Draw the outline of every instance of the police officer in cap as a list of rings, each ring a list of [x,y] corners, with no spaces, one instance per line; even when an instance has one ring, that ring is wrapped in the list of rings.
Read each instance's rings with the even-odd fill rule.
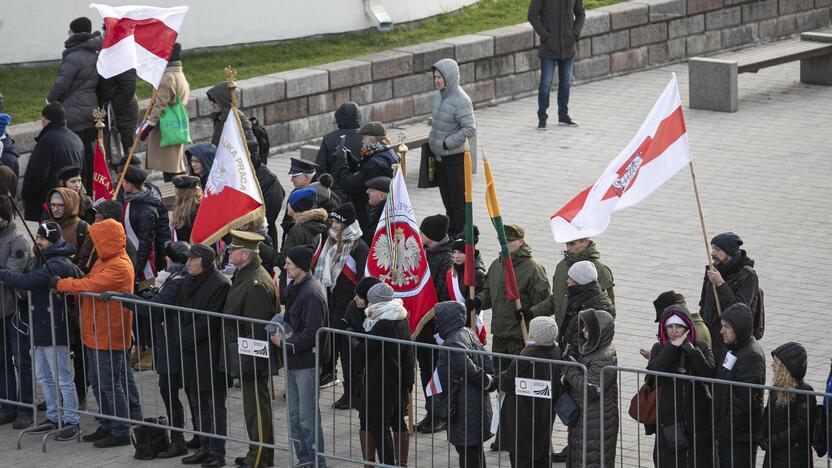
[[[243,318],[269,321],[276,312],[276,298],[274,284],[269,274],[261,265],[258,248],[264,237],[256,233],[236,230],[231,230],[232,241],[229,246],[229,261],[236,269],[224,309],[225,313]],[[271,357],[228,356],[226,368],[231,377],[241,378],[245,421],[249,439],[262,444],[273,444],[272,416],[268,390],[268,382]],[[238,337],[265,342],[268,350],[268,339],[264,325],[245,320],[225,320],[225,343],[238,343]],[[246,456],[234,460],[239,466],[259,468],[273,465],[273,450],[257,445],[250,445]]]
[[[314,180],[318,166],[314,163],[306,161],[300,158],[291,157],[290,160],[290,168],[288,173],[291,178],[293,188],[292,192],[308,187]],[[283,237],[281,240],[281,246],[285,240],[286,234],[294,223],[291,217],[288,213],[284,213],[284,217],[281,223],[281,228],[283,232]]]

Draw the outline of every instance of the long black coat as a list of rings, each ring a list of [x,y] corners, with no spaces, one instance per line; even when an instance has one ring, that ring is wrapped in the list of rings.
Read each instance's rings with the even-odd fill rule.
[[[711,404],[710,385],[705,383],[659,377],[657,392],[657,431],[654,458],[657,467],[695,467],[706,468],[712,466]],[[669,342],[657,343],[653,346],[647,368],[654,371],[709,378],[713,376],[714,368],[714,359],[710,348],[702,341],[696,341],[694,345],[687,339],[681,346],[675,346]],[[688,438],[691,449],[680,452],[669,448],[662,434],[662,427],[673,426],[674,422],[680,424]],[[687,321],[690,330],[693,326],[692,318],[683,311],[668,309],[659,323],[663,327],[670,315],[678,315]]]
[[[361,123],[361,116],[359,106],[353,102],[346,102],[335,111],[335,119],[338,129],[325,135],[323,139],[315,160],[320,172],[333,174],[335,170],[335,161],[338,156],[337,152],[341,146],[341,138],[344,138],[343,146],[351,151],[353,155],[358,156],[362,147],[362,136],[357,133]],[[331,189],[345,202],[349,201],[344,191],[336,179]]]
[[[767,449],[763,464],[763,468],[789,468],[806,467],[811,468],[813,464],[813,453],[810,444],[813,427],[809,424],[809,416],[815,407],[817,399],[812,395],[795,395],[793,400],[789,404],[781,406],[777,403],[776,398],[779,392],[773,391],[769,393],[768,403],[764,411],[758,434],[758,439],[767,443]],[[802,383],[797,387],[801,390],[814,391],[813,386]]]
[[[501,407],[499,433],[501,440],[500,445],[510,452],[512,457],[519,457],[537,460],[548,457],[551,447],[552,426],[555,420],[553,408],[561,393],[560,379],[561,365],[521,360],[513,360],[509,368],[498,376],[498,388],[505,393],[505,398]],[[550,399],[522,396],[518,397],[515,393],[515,377],[550,381],[552,391]],[[528,346],[521,351],[520,356],[553,360],[561,360],[561,354],[557,344],[549,347],[537,346]]]
[[[107,79],[99,78],[96,90],[100,106],[106,111],[108,103],[111,103],[117,128],[122,131],[126,129],[133,129],[136,127],[138,118],[138,101],[135,94],[137,77],[135,69],[131,69]]]
[[[368,214],[368,200],[366,182],[375,177],[382,176],[393,177],[392,165],[399,162],[399,158],[392,148],[388,148],[383,151],[377,152],[369,156],[361,157],[360,153],[353,155],[361,158],[358,167],[350,167],[346,157],[337,157],[333,164],[334,171],[333,176],[335,180],[354,206],[359,223],[363,233],[375,232],[376,224],[370,225]]]
[[[94,124],[92,111],[98,104],[96,89],[99,76],[96,68],[96,64],[102,40],[99,32],[90,33],[82,33],[76,34],[66,40],[58,75],[46,98],[47,102],[60,102],[66,110],[66,124],[71,130],[76,131],[93,128]]]
[[[447,236],[429,248],[425,248],[426,258],[430,269],[432,281],[437,297],[438,302],[451,300],[447,285],[447,271],[453,267],[452,252],[452,243]]]
[[[539,56],[544,58],[563,59],[573,57],[575,53],[577,39],[581,33],[585,18],[585,10],[581,0],[532,0],[528,12],[528,20],[540,38]]]
[[[39,222],[43,213],[43,205],[49,192],[58,186],[58,173],[67,166],[81,166],[83,151],[83,144],[80,138],[66,127],[65,122],[57,121],[48,123],[35,139],[36,144],[30,156],[24,177],[21,194],[24,206],[24,216],[26,220]]]
[[[265,165],[260,162],[259,158],[254,157],[252,160],[255,166],[255,172],[263,195],[266,214],[267,228],[267,232],[273,242],[273,246],[277,248],[278,237],[275,224],[285,198],[285,190],[275,174]]]
[[[221,319],[203,314],[181,311],[181,345],[184,368],[183,374],[185,386],[204,391],[210,391],[213,386],[226,385],[225,374],[219,371],[219,365],[222,358],[222,326]],[[230,280],[214,268],[210,269],[195,277],[189,277],[180,288],[176,304],[183,307],[214,312],[222,312],[229,289],[231,285]]]

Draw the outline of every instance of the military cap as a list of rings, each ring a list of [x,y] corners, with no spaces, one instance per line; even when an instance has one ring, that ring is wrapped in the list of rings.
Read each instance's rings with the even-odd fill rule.
[[[389,193],[389,188],[391,180],[389,177],[383,176],[378,176],[370,179],[365,182],[366,187],[374,189],[385,193]]]
[[[295,158],[293,156],[290,160],[290,164],[289,175],[294,176],[302,174],[311,174],[316,172],[318,165],[312,162],[306,161],[300,158]]]
[[[511,242],[517,240],[524,239],[525,235],[525,232],[523,228],[515,224],[506,224],[504,227],[507,241]]]
[[[179,175],[172,178],[173,185],[177,188],[188,189],[195,188],[200,181],[200,177],[185,175]]]
[[[232,241],[228,246],[229,249],[238,249],[242,248],[252,250],[258,250],[258,245],[266,239],[262,235],[252,232],[236,230],[231,230],[230,233],[232,237]]]

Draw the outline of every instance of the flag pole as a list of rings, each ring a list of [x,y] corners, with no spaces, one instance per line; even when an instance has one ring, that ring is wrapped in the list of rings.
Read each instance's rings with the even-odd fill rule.
[[[700,196],[693,163],[692,158],[689,163],[689,167],[692,179],[695,197],[697,205],[700,222],[709,268],[710,271],[714,271],[715,269],[710,252],[710,246],[708,238]],[[715,303],[718,315],[722,312],[716,285],[712,284],[714,292]]]
[[[106,116],[106,112],[99,107],[96,107],[92,112],[93,118],[95,121],[95,127],[97,132],[96,145],[102,144],[103,140],[103,129],[106,127],[103,121]],[[92,260],[95,255],[95,246],[93,245],[89,256],[84,267],[89,270]],[[93,183],[93,203],[95,202],[94,185]],[[93,161],[93,168],[95,165],[95,158]]]
[[[124,166],[121,171],[117,184],[113,193],[116,198],[122,185],[127,169],[129,166],[140,139],[140,131],[137,131],[134,136],[134,140],[129,152],[124,161]],[[146,109],[139,128],[141,128],[148,118],[150,112],[154,105],[157,98],[157,92],[154,87],[150,100]]]

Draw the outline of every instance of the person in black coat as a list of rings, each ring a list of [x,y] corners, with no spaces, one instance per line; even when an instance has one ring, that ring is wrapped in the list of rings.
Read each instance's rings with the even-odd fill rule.
[[[766,452],[763,467],[768,468],[789,468],[804,467],[811,468],[814,464],[811,444],[813,427],[811,416],[816,408],[816,396],[776,391],[770,391],[767,405],[764,411],[757,435],[759,446]],[[796,389],[808,391],[814,391],[813,387],[803,381],[807,367],[807,352],[801,344],[789,341],[772,351],[773,386],[789,389]]]
[[[343,148],[348,149],[354,155],[360,154],[362,146],[362,136],[357,133],[361,125],[361,112],[357,103],[351,101],[342,104],[335,112],[335,119],[338,129],[329,133],[324,136],[316,157],[315,162],[323,173],[333,174],[335,169],[335,162],[338,157],[337,152]],[[331,188],[344,202],[349,201],[341,186],[336,181]]]
[[[134,266],[135,275],[138,292],[151,286],[156,274],[154,252],[164,252],[163,244],[156,238],[160,223],[159,210],[167,210],[159,194],[151,188],[145,186],[147,172],[132,164],[126,171],[123,183],[123,191],[119,197],[125,206],[125,230],[127,237],[137,243],[137,262]]]
[[[66,127],[66,116],[63,106],[59,103],[52,103],[45,106],[42,112],[42,119],[43,129],[35,139],[36,144],[30,156],[24,177],[21,194],[24,206],[24,216],[27,221],[40,221],[43,213],[43,205],[49,192],[58,186],[58,173],[67,166],[81,166],[84,152],[83,144],[80,138]]]
[[[649,375],[648,380],[657,390],[657,416],[656,443],[653,456],[656,467],[701,468],[711,467],[713,458],[710,384],[662,377],[654,379]],[[713,376],[714,368],[713,354],[707,344],[696,336],[696,329],[689,311],[682,305],[675,304],[665,309],[659,321],[658,342],[653,346],[647,368],[654,371],[709,378]],[[687,449],[674,444],[681,440],[687,443]]]
[[[181,345],[184,385],[190,401],[197,402],[199,431],[225,436],[227,432],[227,411],[226,404],[227,384],[226,375],[218,369],[223,356],[222,343],[222,321],[218,318],[196,313],[181,311]],[[231,282],[215,268],[214,251],[201,243],[190,247],[186,264],[189,276],[181,286],[176,299],[176,306],[213,312],[222,312]],[[201,445],[197,452],[182,459],[183,463],[194,464],[202,463],[212,459],[219,459],[225,456],[225,439],[200,437]]]
[[[713,386],[714,421],[721,421],[715,427],[715,439],[718,444],[718,452],[721,466],[731,466],[735,468],[753,467],[757,449],[756,430],[761,422],[763,410],[763,390],[724,384]],[[727,349],[717,361],[723,363],[716,368],[715,378],[722,380],[763,385],[765,381],[765,356],[760,346],[752,335],[752,317],[750,309],[744,303],[738,303],[722,310],[722,320],[721,337]]]
[[[337,183],[355,207],[358,220],[363,232],[375,231],[375,225],[370,225],[368,215],[367,181],[379,176],[393,177],[392,164],[399,164],[399,158],[393,149],[387,146],[389,142],[384,125],[379,122],[371,122],[362,126],[358,132],[362,137],[362,146],[359,154],[343,151],[339,151],[333,165],[334,169],[333,175]]]
[[[439,302],[435,307],[436,321],[436,329],[445,347],[456,348],[452,351],[439,351],[436,369],[443,391],[440,395],[448,409],[448,439],[458,452],[460,468],[485,468],[485,460],[483,442],[491,438],[490,429],[492,414],[491,401],[488,392],[497,389],[493,382],[494,368],[491,357],[487,355],[468,353],[464,351],[483,351],[484,349],[475,335],[467,326],[467,312],[465,306],[455,301]]]
[[[275,174],[256,156],[251,159],[255,169],[255,174],[259,183],[263,197],[265,208],[265,214],[267,226],[267,234],[272,240],[274,249],[278,249],[278,244],[277,229],[275,224],[285,198],[285,190]]]
[[[364,241],[368,246],[372,244],[377,228],[382,216],[386,203],[389,191],[391,181],[391,177],[379,176],[368,180],[365,184],[368,201],[367,212],[368,220],[367,225],[370,229],[366,231],[362,228]]]
[[[131,69],[107,79],[99,77],[96,89],[99,105],[108,113],[107,120],[112,123],[106,127],[110,130],[105,137],[109,139],[115,135],[111,131],[116,130],[119,138],[119,142],[125,155],[130,151],[134,138],[134,131],[137,126],[138,116],[138,101],[135,94],[137,77],[135,69]],[[111,107],[112,115],[109,113]]]

